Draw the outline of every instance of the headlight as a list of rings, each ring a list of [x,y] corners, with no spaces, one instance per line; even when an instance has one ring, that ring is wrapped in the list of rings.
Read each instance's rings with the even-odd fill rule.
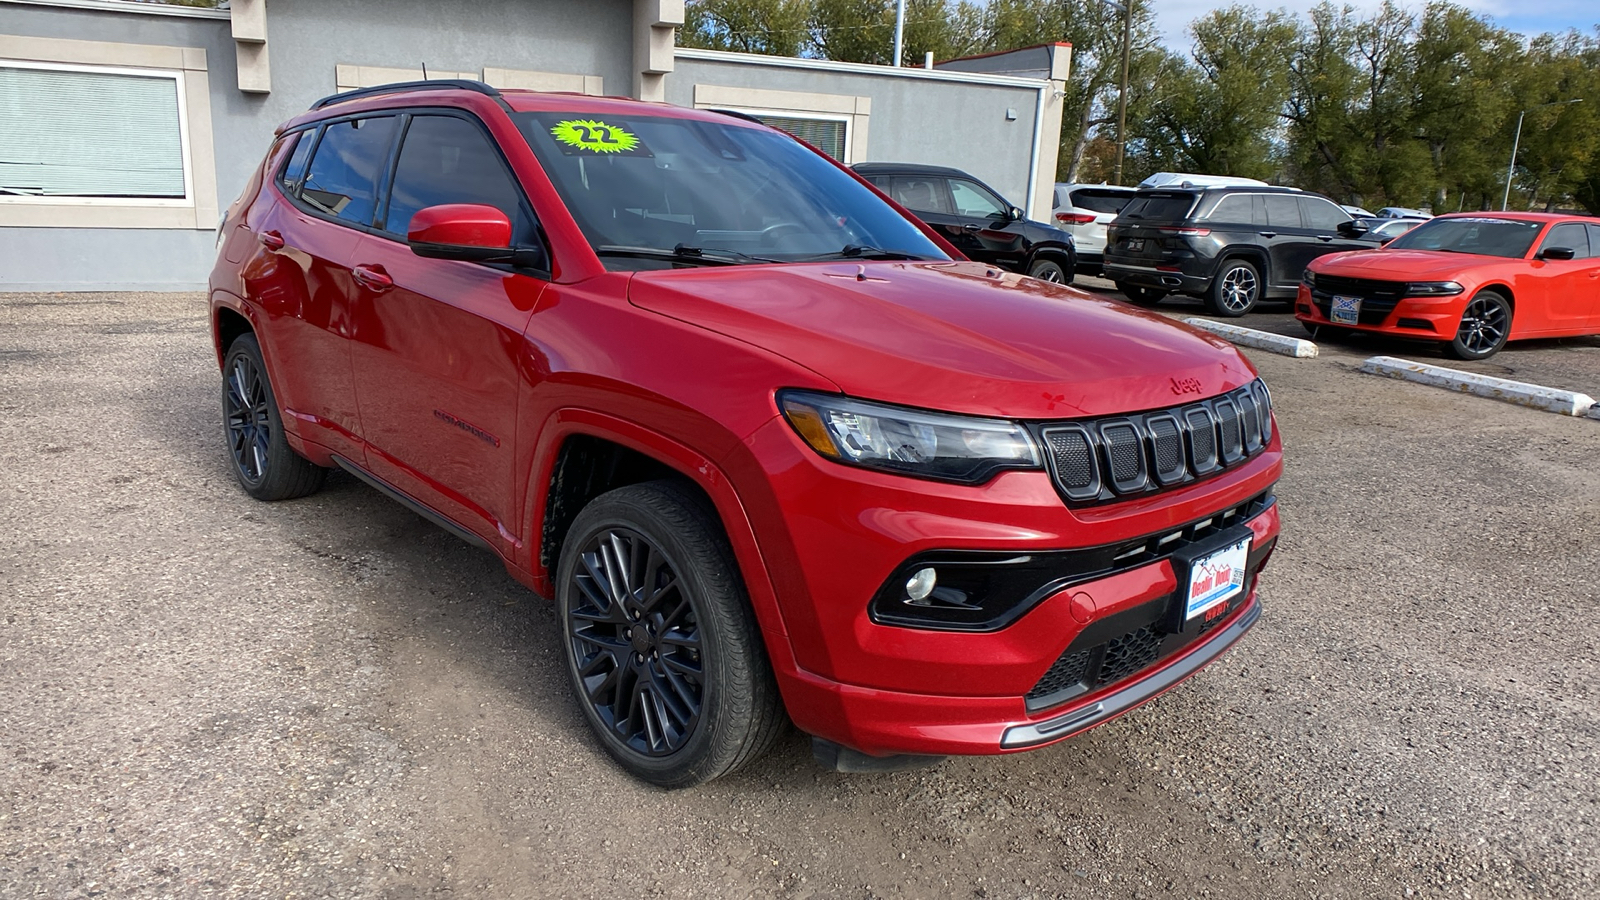
[[[1316,277],[1315,273],[1308,269],[1303,272],[1301,281],[1309,287],[1315,287],[1316,281]]]
[[[952,415],[862,401],[840,396],[785,390],[778,395],[778,406],[789,423],[816,452],[837,462],[916,476],[974,484],[983,482],[1002,468],[1040,468],[1040,453],[1025,428],[1012,421]]]
[[[1442,282],[1416,282],[1408,284],[1406,295],[1416,297],[1445,296],[1457,295],[1463,292],[1464,288],[1460,283],[1450,281]]]

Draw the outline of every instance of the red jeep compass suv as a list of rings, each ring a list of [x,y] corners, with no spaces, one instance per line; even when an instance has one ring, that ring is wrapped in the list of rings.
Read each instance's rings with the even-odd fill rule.
[[[607,751],[637,776],[666,787],[695,784],[734,770],[765,751],[789,720],[811,736],[818,760],[841,770],[884,768],[948,754],[993,754],[1041,746],[1101,723],[1160,693],[1216,657],[1257,621],[1256,576],[1275,545],[1281,450],[1266,389],[1232,346],[1132,307],[970,262],[847,169],[786,135],[735,115],[614,99],[504,91],[473,82],[436,80],[327,97],[285,125],[226,220],[209,296],[228,442],[238,482],[255,498],[278,501],[312,492],[338,466],[462,538],[497,553],[512,575],[557,604],[566,664],[578,702]]]

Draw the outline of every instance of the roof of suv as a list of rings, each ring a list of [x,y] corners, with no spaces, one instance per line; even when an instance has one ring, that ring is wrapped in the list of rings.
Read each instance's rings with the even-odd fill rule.
[[[627,98],[517,89],[499,89],[480,82],[461,79],[439,79],[426,81],[400,82],[349,91],[323,97],[281,126],[279,131],[337,116],[363,111],[419,105],[471,106],[491,102],[510,112],[564,112],[598,115],[658,115],[725,123],[736,123],[755,128],[769,127],[748,117],[714,110],[700,110]]]
[[[956,168],[921,164],[885,162],[866,162],[855,164],[849,168],[862,175],[887,174],[904,174],[938,176],[973,177],[968,173]]]

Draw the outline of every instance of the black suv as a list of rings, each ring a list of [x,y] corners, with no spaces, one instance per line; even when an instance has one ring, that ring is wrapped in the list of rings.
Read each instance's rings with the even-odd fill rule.
[[[937,231],[967,257],[1051,282],[1066,284],[1073,280],[1077,259],[1072,236],[1059,228],[1025,218],[1025,213],[973,176],[955,168],[899,163],[859,163],[851,168]]]
[[[1327,197],[1290,188],[1257,186],[1191,187],[1180,186],[1141,190],[1109,227],[1103,271],[1132,303],[1151,307],[1172,292],[1203,298],[1213,314],[1235,318],[1251,311],[1261,299],[1293,299],[1305,267],[1317,256],[1348,250],[1372,249],[1373,243],[1358,240],[1352,218]]]

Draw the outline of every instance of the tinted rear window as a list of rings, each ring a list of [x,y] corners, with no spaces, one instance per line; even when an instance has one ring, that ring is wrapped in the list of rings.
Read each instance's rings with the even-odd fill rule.
[[[1071,192],[1071,203],[1075,207],[1099,213],[1120,213],[1135,194],[1125,191],[1111,191],[1102,189],[1084,188]]]
[[[1181,221],[1186,217],[1195,200],[1195,195],[1187,192],[1153,192],[1137,194],[1120,212],[1120,218],[1156,221]]]

